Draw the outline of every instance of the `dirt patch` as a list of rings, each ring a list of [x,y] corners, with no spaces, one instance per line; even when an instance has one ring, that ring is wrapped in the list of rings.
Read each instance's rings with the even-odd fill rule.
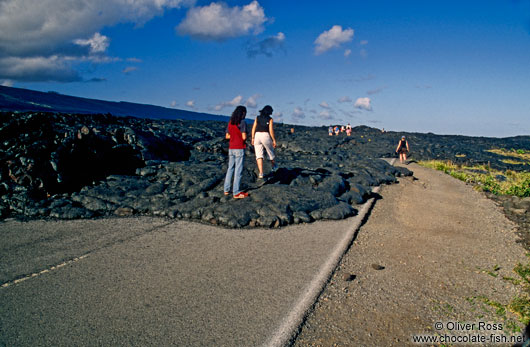
[[[294,345],[299,346],[368,346],[413,345],[413,335],[426,335],[440,338],[445,335],[485,338],[485,344],[493,344],[491,338],[513,335],[522,326],[511,313],[498,310],[497,303],[508,303],[520,290],[505,278],[515,276],[512,270],[518,262],[526,262],[525,249],[516,242],[515,225],[504,217],[501,207],[466,184],[434,170],[423,168],[413,164],[408,167],[415,172],[415,178],[401,178],[399,184],[384,187],[367,223],[362,226],[354,243],[341,262],[306,321]],[[457,329],[457,323],[467,322],[474,325]],[[436,322],[443,324],[440,330]]]

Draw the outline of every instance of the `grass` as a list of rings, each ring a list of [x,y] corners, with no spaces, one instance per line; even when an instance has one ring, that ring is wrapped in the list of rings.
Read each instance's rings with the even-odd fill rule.
[[[517,149],[509,149],[511,150],[503,149],[491,149],[486,151],[492,153],[502,156],[507,158],[501,160],[503,163],[515,165],[530,165],[530,151],[521,149],[515,150]]]
[[[491,149],[486,151],[497,154],[506,157],[510,157],[520,159],[516,162],[519,164],[530,164],[530,151],[522,149]]]
[[[432,161],[419,161],[420,165],[442,171],[451,176],[467,183],[474,185],[475,189],[490,192],[496,195],[508,195],[522,197],[530,197],[530,172],[516,172],[511,170],[501,171],[492,169],[485,165],[467,166],[463,165],[459,165],[450,161],[430,160]],[[530,156],[530,153],[523,154]]]
[[[492,169],[488,166],[484,165],[469,166],[459,165],[451,161],[430,160],[432,161],[419,161],[420,165],[442,171],[460,180],[473,185],[475,189],[493,193],[497,195],[505,195],[521,197],[530,197],[530,171],[517,172],[510,170],[501,171]],[[520,331],[519,323],[526,325],[530,323],[530,263],[525,264],[519,263],[513,270],[515,277],[502,276],[502,280],[518,288],[518,294],[507,305],[491,300],[484,296],[476,296],[467,300],[473,305],[480,303],[483,310],[492,309],[497,316],[503,319],[506,325],[506,330],[516,333]],[[530,151],[526,150],[506,149],[492,149],[488,151],[505,157],[502,162],[518,165],[530,165]],[[492,269],[481,271],[497,279],[499,268],[496,264]],[[508,318],[508,312],[514,315],[520,323]],[[457,154],[456,157],[462,158],[466,156]]]
[[[510,311],[517,315],[521,323],[525,325],[530,324],[530,263],[524,264],[518,263],[513,270],[514,272],[519,278],[515,281],[511,280],[506,280],[521,288],[520,294],[513,298],[510,303],[506,306]]]
[[[482,295],[471,297],[466,299],[471,305],[476,307],[477,303],[484,312],[493,311],[497,317],[501,318],[505,325],[504,332],[510,332],[513,334],[521,332],[520,324],[525,326],[530,323],[530,263],[526,264],[519,263],[512,269],[518,278],[503,276],[502,279],[518,288],[519,294],[512,298],[509,303],[505,304],[490,299]],[[493,272],[488,270],[481,271],[490,275],[500,269],[497,264],[493,268]],[[517,319],[508,318],[508,312],[514,315]],[[497,277],[496,273],[493,277]]]

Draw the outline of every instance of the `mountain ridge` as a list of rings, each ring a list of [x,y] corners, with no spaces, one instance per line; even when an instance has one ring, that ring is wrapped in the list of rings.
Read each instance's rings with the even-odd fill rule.
[[[0,86],[0,111],[10,111],[27,112],[29,111],[67,113],[98,114],[111,114],[117,116],[131,116],[139,118],[166,119],[207,120],[228,121],[228,117],[226,116],[169,108],[160,106],[122,101],[117,102],[79,97],[61,94],[53,91],[47,92],[42,92],[28,89]]]

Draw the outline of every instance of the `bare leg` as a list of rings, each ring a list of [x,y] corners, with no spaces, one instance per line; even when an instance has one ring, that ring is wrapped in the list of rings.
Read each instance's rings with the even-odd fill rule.
[[[261,175],[263,175],[263,158],[259,158],[258,160],[257,158],[257,164],[260,176]]]

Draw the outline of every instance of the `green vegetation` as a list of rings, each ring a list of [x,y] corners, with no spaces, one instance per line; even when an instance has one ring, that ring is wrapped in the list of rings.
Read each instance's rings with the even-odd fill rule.
[[[509,150],[505,149],[492,149],[487,151],[493,153],[503,156],[507,157],[511,157],[519,159],[521,164],[529,163],[530,161],[530,151],[522,149],[517,149],[513,149],[513,148]]]
[[[516,267],[513,270],[519,278],[517,282],[509,280],[512,283],[518,283],[517,286],[519,286],[521,290],[520,294],[511,300],[507,307],[510,311],[516,314],[521,322],[526,325],[526,324],[530,323],[530,263],[524,264],[518,263]]]
[[[503,149],[491,149],[486,152],[494,153],[501,156],[506,157],[506,159],[502,159],[501,161],[508,164],[517,165],[530,165],[530,151],[522,149],[509,149],[511,150]]]
[[[511,170],[501,171],[492,169],[485,165],[478,165],[473,167],[456,164],[450,161],[430,160],[432,161],[419,161],[420,165],[442,171],[464,182],[474,185],[476,189],[492,193],[498,195],[509,195],[521,197],[530,197],[530,172],[516,172]],[[530,153],[526,152],[522,154],[512,152],[516,155],[522,155],[530,157]]]
[[[528,170],[520,172],[510,170],[500,171],[485,165],[466,166],[457,164],[451,161],[432,160],[419,162],[420,165],[442,171],[460,180],[473,185],[475,189],[493,193],[497,195],[507,195],[521,197],[530,197],[530,174]],[[518,294],[506,304],[495,301],[483,296],[475,296],[466,300],[475,308],[479,308],[484,312],[492,311],[506,323],[505,332],[519,333],[521,324],[526,325],[530,323],[530,262],[526,264],[517,264],[513,270],[515,277],[502,276],[502,280],[516,287]],[[530,150],[512,149],[493,149],[488,151],[504,157],[503,162],[515,165],[530,165]],[[499,266],[495,265],[490,269],[480,270],[484,273],[495,278],[499,278],[498,274]],[[458,153],[455,157],[462,158],[466,156]]]
[[[498,317],[503,319],[507,328],[505,331],[510,331],[514,333],[520,332],[520,324],[526,325],[530,323],[530,263],[524,264],[518,263],[513,270],[517,278],[503,276],[502,280],[512,284],[516,287],[519,294],[512,298],[508,304],[504,304],[490,299],[485,296],[480,295],[466,299],[473,306],[479,304],[484,311],[493,310]],[[508,312],[513,313],[519,322],[519,324],[508,316]],[[494,273],[500,269],[496,264],[493,269]],[[489,270],[481,271],[490,275],[493,273]],[[530,257],[530,253],[526,255]]]

